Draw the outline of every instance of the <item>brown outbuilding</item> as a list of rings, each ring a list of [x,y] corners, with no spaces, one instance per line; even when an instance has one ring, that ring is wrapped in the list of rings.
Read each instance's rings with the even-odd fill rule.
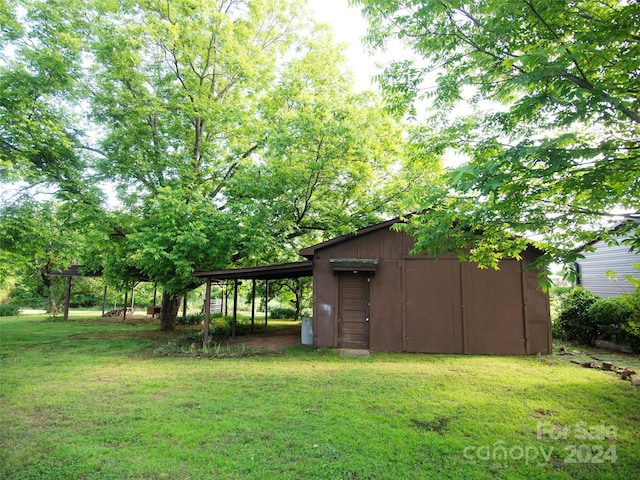
[[[390,228],[400,220],[395,219],[365,228],[353,234],[335,238],[299,251],[307,261],[276,265],[198,272],[193,275],[206,278],[208,287],[205,304],[210,301],[210,285],[213,280],[228,279],[241,279],[264,280],[313,276],[313,314],[312,331],[313,345],[317,348],[325,347],[393,352],[484,354],[547,354],[552,352],[549,296],[539,288],[538,270],[530,267],[542,252],[530,246],[519,259],[507,259],[500,261],[499,270],[477,268],[473,263],[461,262],[454,256],[441,256],[437,260],[424,255],[409,254],[415,242],[408,234]],[[205,308],[205,336],[208,336],[208,313]]]
[[[474,264],[463,262],[452,256],[442,256],[436,260],[423,255],[409,254],[415,240],[406,233],[389,229],[397,220],[391,220],[360,230],[356,234],[339,237],[304,249],[299,253],[312,262],[313,288],[313,339],[315,347],[332,347],[391,352],[490,354],[551,354],[551,331],[548,295],[539,289],[538,270],[528,268],[541,253],[532,246],[525,251],[521,260],[511,259],[501,260],[498,270],[477,268]]]

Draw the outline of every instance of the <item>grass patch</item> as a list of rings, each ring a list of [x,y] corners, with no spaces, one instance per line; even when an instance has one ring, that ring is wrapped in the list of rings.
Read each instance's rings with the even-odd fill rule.
[[[52,322],[24,315],[0,318],[0,479],[137,479],[234,478],[402,479],[423,478],[622,479],[635,478],[640,470],[640,391],[612,373],[583,369],[558,356],[536,357],[374,354],[369,358],[341,358],[335,351],[296,347],[278,355],[231,358],[155,357],[151,353],[159,344],[193,331],[184,329],[168,336],[156,332],[157,324],[111,322],[74,316],[72,322]]]
[[[424,421],[416,419],[411,419],[411,423],[417,428],[424,431],[429,432],[435,432],[440,434],[444,434],[446,427],[449,423],[451,419],[444,417],[440,417],[433,420],[428,421]]]

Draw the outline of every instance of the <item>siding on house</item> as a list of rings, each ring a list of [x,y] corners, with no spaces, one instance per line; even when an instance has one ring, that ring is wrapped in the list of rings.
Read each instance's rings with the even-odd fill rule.
[[[627,274],[640,279],[640,270],[634,267],[632,263],[640,263],[640,255],[629,251],[629,247],[625,245],[609,246],[603,241],[598,241],[591,245],[596,249],[592,252],[583,252],[585,258],[578,261],[579,285],[602,297],[618,296],[623,293],[632,293],[633,287],[625,278]],[[610,279],[607,275],[607,271],[614,271],[617,279]]]

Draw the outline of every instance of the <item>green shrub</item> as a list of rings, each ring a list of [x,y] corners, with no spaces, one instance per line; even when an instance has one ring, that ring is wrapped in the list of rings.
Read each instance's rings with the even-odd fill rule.
[[[640,289],[636,288],[633,294],[619,297],[600,298],[587,290],[577,287],[569,292],[564,299],[558,320],[552,324],[552,334],[563,339],[589,345],[593,345],[598,338],[603,338],[614,341],[619,344],[628,346],[635,352],[640,352]]]
[[[633,310],[630,304],[622,297],[611,297],[609,298],[598,298],[589,308],[588,315],[590,319],[590,323],[597,327],[598,331],[598,336],[619,342],[622,340],[623,327],[627,326],[633,315]]]
[[[269,317],[273,319],[294,319],[296,315],[296,310],[292,308],[280,307],[274,307],[269,310]]]
[[[568,294],[572,291],[574,287],[557,285],[553,285],[549,290],[550,310],[551,315],[551,319],[554,324],[556,323],[559,317],[562,307],[566,300]]]
[[[636,353],[640,353],[640,321],[632,320],[626,325],[622,328],[621,337],[621,342],[627,345]]]
[[[572,291],[574,287],[554,285],[549,290],[550,311],[552,335],[553,338],[563,338],[564,336],[558,323],[559,316],[563,305],[566,301],[567,294]]]
[[[635,352],[640,352],[640,285],[636,285],[633,293],[629,295],[625,294],[622,297],[630,308],[632,313],[627,325],[622,328],[621,337],[621,342],[627,344]]]
[[[552,338],[555,339],[566,339],[564,333],[560,327],[559,322],[552,319],[551,322],[551,328]]]
[[[88,293],[83,294],[74,294],[71,296],[69,304],[71,308],[88,308],[97,306],[101,305],[102,301],[102,296],[98,294]]]
[[[19,311],[20,307],[16,305],[8,304],[0,304],[0,316],[15,316],[19,314]]]
[[[232,329],[233,316],[224,316],[221,314],[212,314],[210,321],[209,330],[211,337],[214,337],[219,340],[227,339],[231,337],[233,328]],[[250,320],[243,318],[238,318],[236,325],[236,335],[240,336],[250,332]],[[204,316],[201,317],[204,321]]]
[[[176,318],[176,325],[197,325],[204,321],[204,314],[189,314],[184,317],[180,315]]]
[[[562,307],[557,323],[558,332],[563,339],[589,345],[593,345],[600,334],[600,330],[593,318],[589,314],[589,309],[599,298],[591,292],[580,287],[577,287],[568,293]]]

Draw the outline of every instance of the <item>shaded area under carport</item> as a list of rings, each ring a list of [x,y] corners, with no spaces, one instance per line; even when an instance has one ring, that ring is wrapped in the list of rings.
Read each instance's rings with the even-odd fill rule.
[[[234,303],[232,325],[232,338],[236,338],[237,310],[238,286],[240,280],[252,280],[252,301],[251,324],[253,329],[255,318],[255,302],[256,280],[264,280],[266,293],[265,312],[265,327],[267,323],[268,312],[269,280],[294,279],[305,277],[311,277],[313,273],[313,263],[309,261],[253,267],[248,267],[233,269],[222,269],[209,271],[195,272],[194,277],[206,278],[204,344],[207,345],[209,340],[209,331],[211,315],[211,283],[225,280],[234,280]]]

